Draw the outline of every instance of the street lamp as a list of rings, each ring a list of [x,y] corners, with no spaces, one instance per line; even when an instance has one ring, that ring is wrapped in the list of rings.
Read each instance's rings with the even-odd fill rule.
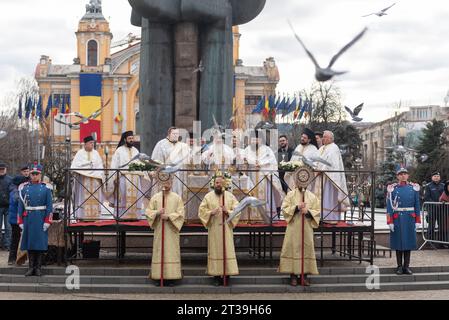
[[[398,132],[401,144],[402,147],[404,147],[404,144],[407,133],[407,129],[404,127],[400,127],[402,128],[399,128]],[[404,148],[401,148],[402,164],[403,167],[406,167],[406,163],[405,162],[406,158],[405,157],[406,151]]]
[[[405,127],[401,127],[398,132],[400,140],[402,146],[404,146],[405,139],[407,134],[407,129]]]

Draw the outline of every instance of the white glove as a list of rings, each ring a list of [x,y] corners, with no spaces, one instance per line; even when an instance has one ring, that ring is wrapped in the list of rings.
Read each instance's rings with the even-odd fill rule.
[[[389,224],[390,231],[393,232],[394,232],[394,224]]]
[[[23,230],[24,227],[23,224],[19,224],[20,229]]]
[[[417,230],[421,227],[421,223],[415,223],[416,230]]]
[[[50,225],[51,224],[45,223],[44,222],[43,229],[44,233],[45,232],[49,229]]]

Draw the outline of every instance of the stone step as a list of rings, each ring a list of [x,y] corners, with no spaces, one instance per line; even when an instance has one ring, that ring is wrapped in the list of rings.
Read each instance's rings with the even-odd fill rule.
[[[104,285],[152,285],[155,283],[145,276],[80,276],[80,285]],[[407,275],[384,274],[380,276],[380,284],[396,283],[399,282],[404,283],[432,281],[449,281],[449,273],[420,273],[409,276]],[[9,274],[10,275],[0,274],[0,283],[22,284],[33,283],[45,285],[46,284],[65,284],[67,276],[63,275],[48,275],[41,277],[24,277],[23,275]],[[310,276],[309,280],[314,285],[354,284],[364,284],[368,278],[368,274],[364,275],[330,275]],[[232,284],[239,285],[285,285],[289,283],[289,279],[288,275],[265,276],[244,276],[240,275],[232,277]],[[201,276],[185,276],[178,284],[183,286],[186,285],[212,285],[212,278],[208,276],[205,275]]]
[[[109,267],[105,268],[99,267],[94,268],[90,267],[80,267],[80,272],[82,276],[139,276],[146,277],[150,272],[150,268],[140,267],[127,267],[117,268]],[[319,268],[320,275],[367,275],[367,269],[364,267],[339,267],[329,268]],[[239,267],[240,275],[245,276],[272,276],[279,275],[276,267],[259,267]],[[431,266],[429,267],[411,267],[412,271],[416,274],[423,273],[449,273],[449,266]],[[182,267],[184,276],[204,276],[206,273],[206,265],[194,266]],[[5,275],[13,274],[20,275],[25,275],[27,267],[4,267],[0,269],[0,274]],[[44,274],[49,275],[65,275],[66,268],[62,267],[43,267]],[[395,273],[395,268],[381,267],[378,272],[386,275]]]
[[[150,268],[86,268],[80,267],[80,276],[114,276],[116,277],[133,276],[147,277],[151,271]],[[279,275],[276,270],[276,268],[265,268],[239,268],[240,274],[250,276],[250,275],[259,276]],[[200,267],[191,267],[183,268],[183,272],[184,276],[206,276],[206,266],[202,266]],[[24,275],[28,269],[24,267],[18,267],[14,268],[0,268],[0,275]],[[42,267],[43,274],[53,276],[53,275],[66,276],[66,268]]]
[[[0,283],[0,292],[59,293],[75,293],[120,294],[179,294],[196,293],[219,294],[252,293],[278,293],[311,292],[358,292],[399,291],[432,290],[449,290],[449,281],[423,281],[421,282],[396,282],[381,284],[379,290],[370,290],[363,284],[319,284],[304,288],[299,286],[297,287],[292,287],[288,285],[242,285],[235,284],[228,287],[216,287],[208,285],[184,285],[173,287],[158,288],[152,285],[126,284],[113,285],[109,284],[82,284],[79,290],[68,290],[64,284],[20,283],[22,284]]]

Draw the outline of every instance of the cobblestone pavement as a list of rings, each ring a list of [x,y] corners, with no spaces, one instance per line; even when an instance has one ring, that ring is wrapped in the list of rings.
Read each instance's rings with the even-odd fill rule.
[[[229,295],[219,294],[215,295],[187,294],[154,295],[124,294],[120,295],[94,294],[71,294],[57,295],[53,294],[13,293],[0,293],[0,300],[10,299],[29,300],[33,299],[46,300],[158,300],[202,300],[206,299],[219,300],[286,300],[321,300],[325,299],[338,300],[380,300],[384,299],[393,300],[431,300],[429,299],[449,300],[449,290],[442,290],[440,291],[387,292],[357,293],[305,293],[296,294],[292,293],[286,294],[235,294]],[[449,266],[449,249],[441,249],[435,250],[416,251],[412,253],[411,265],[416,267],[427,266]],[[396,267],[395,254],[393,253],[391,258],[375,258],[375,265],[382,267]],[[367,266],[367,263],[358,264],[357,262],[337,262],[327,263],[324,267],[350,267]],[[8,252],[0,251],[0,267],[6,267]],[[119,265],[124,268],[131,268],[136,267],[141,268],[145,266],[144,264]],[[95,263],[95,267],[118,266],[105,263]],[[83,263],[83,265],[89,266],[91,264]]]
[[[449,300],[449,290],[443,290],[441,291],[385,292],[369,293],[334,293],[286,294],[235,294],[231,295],[215,294],[217,295],[209,294],[205,295],[197,294],[185,294],[155,295],[151,294],[143,295],[124,294],[120,295],[94,294],[52,294],[14,293],[0,293],[0,300],[174,300],[195,301],[208,299],[209,300],[300,300]]]

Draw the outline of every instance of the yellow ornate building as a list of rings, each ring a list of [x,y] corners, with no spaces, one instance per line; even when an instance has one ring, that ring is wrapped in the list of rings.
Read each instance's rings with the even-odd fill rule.
[[[69,115],[58,114],[51,118],[51,130],[54,141],[64,141],[70,134],[75,150],[80,141],[80,130],[70,130],[67,126],[56,122],[54,118],[67,122],[74,122],[79,119],[72,114],[80,111],[80,74],[101,74],[101,99],[103,104],[110,102],[97,119],[100,123],[102,149],[107,145],[114,147],[119,140],[122,132],[132,130],[138,133],[139,87],[140,42],[136,41],[126,42],[127,47],[122,50],[112,53],[111,49],[113,36],[110,29],[108,21],[103,17],[101,5],[97,6],[87,5],[85,14],[80,21],[76,32],[77,50],[76,57],[71,65],[54,65],[49,56],[42,56],[36,70],[35,75],[43,101],[47,102],[51,94],[53,101],[70,101],[70,111]],[[274,95],[276,86],[279,81],[279,73],[273,58],[267,59],[262,67],[245,67],[239,57],[239,49],[240,35],[238,27],[234,27],[234,62],[236,67],[235,100],[238,127],[243,128],[251,125],[258,120],[258,116],[250,116],[251,111],[259,99],[264,95]]]

